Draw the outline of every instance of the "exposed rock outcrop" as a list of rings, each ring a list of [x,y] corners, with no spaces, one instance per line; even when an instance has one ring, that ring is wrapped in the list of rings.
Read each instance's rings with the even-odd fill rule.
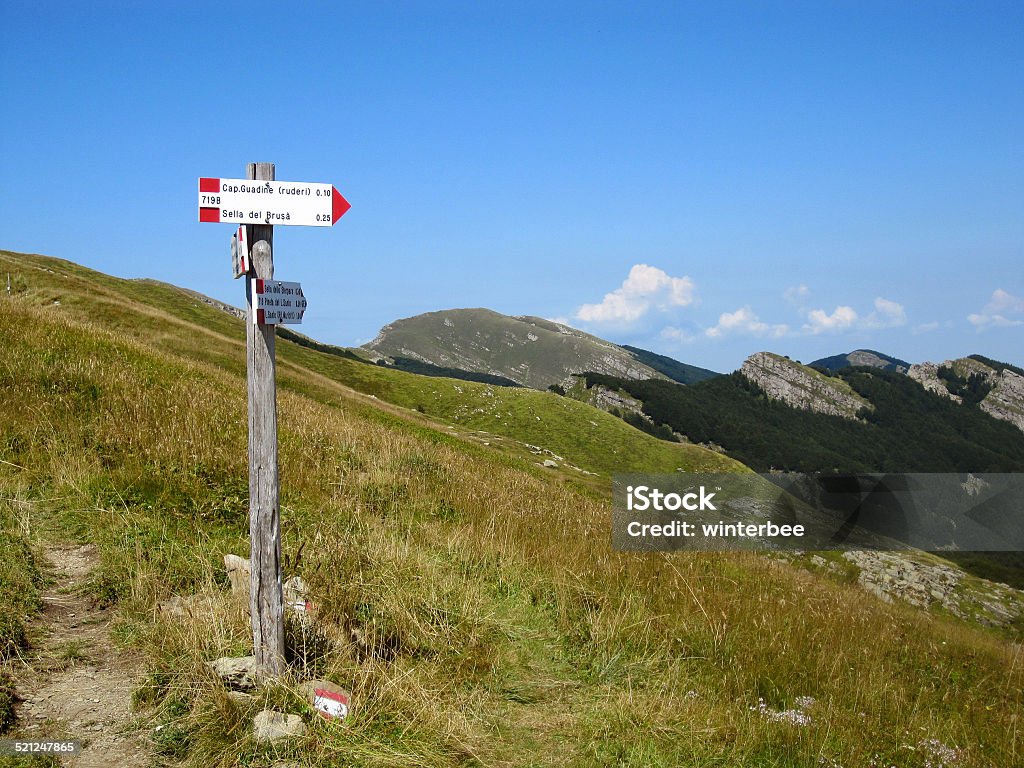
[[[963,398],[949,390],[946,383],[938,374],[940,368],[947,368],[964,380],[976,375],[983,376],[991,389],[979,404],[980,409],[993,417],[1013,424],[1024,432],[1024,377],[1007,368],[1000,371],[974,358],[959,358],[938,363],[928,362],[912,365],[907,374],[930,391],[962,404]]]
[[[997,377],[992,390],[980,403],[980,408],[987,413],[995,418],[1010,422],[1024,432],[1024,377],[1008,370],[1003,370]]]
[[[820,373],[798,363],[769,352],[761,352],[751,355],[739,370],[744,376],[765,391],[769,398],[783,402],[791,406],[828,415],[834,415],[856,420],[858,411],[864,408],[873,409],[872,405],[856,393],[842,380],[825,376]]]
[[[954,566],[937,562],[925,562],[910,553],[865,551],[847,551],[842,556],[858,568],[858,581],[862,587],[888,602],[897,599],[922,608],[937,606],[961,618],[990,626],[1003,627],[1010,625],[1024,616],[1024,593],[1008,586],[969,576]]]
[[[642,402],[630,396],[602,385],[596,385],[591,388],[591,401],[593,405],[606,411],[617,409],[624,413],[632,413],[647,418],[642,412]]]
[[[907,373],[910,378],[918,382],[928,391],[953,400],[958,403],[962,402],[962,398],[950,392],[938,375],[939,364],[927,362],[912,365]]]

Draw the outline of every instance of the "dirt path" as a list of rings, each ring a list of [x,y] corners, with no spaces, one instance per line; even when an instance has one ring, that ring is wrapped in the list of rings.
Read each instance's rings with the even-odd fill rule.
[[[140,660],[117,649],[110,633],[111,612],[95,608],[89,599],[81,594],[81,587],[98,563],[95,546],[50,546],[45,553],[55,569],[55,582],[44,594],[43,624],[48,633],[32,668],[19,675],[18,690],[24,700],[18,711],[23,739],[74,739],[82,742],[82,753],[64,758],[62,764],[79,768],[140,768],[152,764],[148,744],[132,734],[130,702],[142,669]]]

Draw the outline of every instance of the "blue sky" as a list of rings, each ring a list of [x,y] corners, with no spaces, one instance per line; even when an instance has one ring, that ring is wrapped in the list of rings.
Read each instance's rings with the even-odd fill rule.
[[[195,189],[198,176],[240,177],[248,161],[273,161],[279,179],[335,183],[354,207],[333,229],[278,227],[275,236],[277,278],[301,281],[310,304],[301,330],[321,340],[348,345],[364,342],[395,318],[448,307],[486,306],[505,313],[559,318],[615,341],[636,344],[706,367],[730,371],[755,350],[770,349],[804,361],[864,346],[916,361],[974,353],[1024,364],[1024,5],[1019,3],[865,2],[747,3],[238,3],[6,3],[0,4],[0,160],[0,247],[63,257],[115,275],[156,277],[241,305],[244,288],[230,278],[230,225],[197,223]]]

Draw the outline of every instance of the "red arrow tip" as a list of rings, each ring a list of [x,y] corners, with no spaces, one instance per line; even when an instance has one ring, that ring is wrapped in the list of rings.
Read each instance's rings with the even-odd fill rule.
[[[337,189],[332,186],[332,225],[337,223],[338,219],[346,213],[351,207],[350,203],[339,193]]]

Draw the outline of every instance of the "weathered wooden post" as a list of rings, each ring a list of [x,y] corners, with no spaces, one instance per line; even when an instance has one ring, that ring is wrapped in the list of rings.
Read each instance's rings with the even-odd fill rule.
[[[251,554],[250,563],[250,610],[256,663],[263,678],[281,676],[285,668],[284,616],[282,587],[275,370],[275,324],[301,323],[306,304],[300,283],[274,280],[273,245],[273,224],[330,227],[351,208],[349,204],[332,184],[299,182],[276,182],[273,163],[252,163],[247,165],[247,180],[200,177],[198,181],[199,222],[242,224],[232,240],[233,276],[246,278],[247,322],[248,426]]]
[[[275,325],[256,323],[256,309],[251,280],[247,280],[247,363],[248,381],[250,528],[251,545],[250,608],[256,663],[264,676],[275,677],[284,672],[284,615],[280,563],[281,555],[275,366]],[[273,250],[273,226],[264,224],[247,225],[247,240],[251,245],[251,277],[270,280],[274,277]],[[275,166],[271,163],[250,163],[247,167],[247,179],[263,181],[275,181]]]

